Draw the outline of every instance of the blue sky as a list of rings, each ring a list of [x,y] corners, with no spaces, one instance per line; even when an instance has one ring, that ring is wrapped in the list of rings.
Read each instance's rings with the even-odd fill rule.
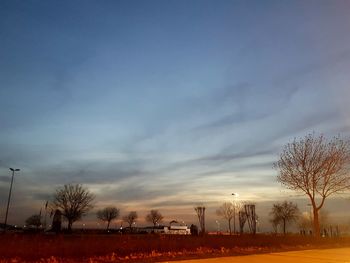
[[[195,220],[193,206],[202,203],[214,211],[222,202],[230,200],[232,191],[240,193],[240,198],[257,202],[267,202],[286,199],[292,194],[278,185],[272,165],[283,145],[293,139],[314,131],[330,136],[340,134],[345,137],[350,133],[349,87],[350,44],[350,5],[347,1],[56,1],[1,1],[0,6],[0,172],[1,206],[5,207],[10,173],[8,167],[18,167],[22,170],[16,179],[10,219],[18,223],[39,209],[57,187],[67,183],[83,183],[96,194],[96,208],[111,204],[121,208],[123,213],[135,209],[141,214],[152,208],[160,209],[168,219]]]

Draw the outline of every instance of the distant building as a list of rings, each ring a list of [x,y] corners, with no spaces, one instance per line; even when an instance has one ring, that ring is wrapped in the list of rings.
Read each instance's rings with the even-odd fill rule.
[[[186,226],[176,226],[172,225],[168,227],[164,227],[164,233],[167,234],[171,234],[186,235],[190,235],[191,233],[190,229]]]
[[[190,229],[186,226],[178,226],[172,225],[170,226],[160,226],[139,228],[138,231],[139,232],[150,233],[165,234],[184,235],[189,235],[191,234]]]

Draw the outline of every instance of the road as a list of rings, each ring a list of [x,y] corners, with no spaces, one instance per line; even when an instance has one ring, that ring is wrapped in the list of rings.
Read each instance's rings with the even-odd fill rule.
[[[348,248],[326,249],[295,251],[285,252],[266,254],[243,256],[229,257],[225,257],[205,259],[188,260],[174,261],[168,262],[171,263],[177,262],[190,263],[275,263],[281,263],[279,262],[288,263],[350,263],[350,247]]]

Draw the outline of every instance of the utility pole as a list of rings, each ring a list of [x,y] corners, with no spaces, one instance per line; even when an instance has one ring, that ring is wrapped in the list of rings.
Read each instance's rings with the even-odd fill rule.
[[[12,175],[10,187],[8,199],[6,211],[5,218],[4,229],[4,233],[6,230],[7,226],[7,222],[9,206],[11,197],[13,183],[14,177],[14,173],[18,171],[20,171],[20,169],[9,168],[10,170],[11,172],[12,170]]]

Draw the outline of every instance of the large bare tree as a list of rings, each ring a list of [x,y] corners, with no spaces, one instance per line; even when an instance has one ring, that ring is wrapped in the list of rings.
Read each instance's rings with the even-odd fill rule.
[[[105,208],[97,211],[97,218],[103,221],[107,222],[107,226],[106,230],[108,231],[111,221],[118,218],[120,212],[118,208],[114,207],[107,207]]]
[[[243,207],[242,207],[238,214],[239,222],[240,234],[242,235],[243,233],[245,224],[247,220],[247,215],[245,211],[243,209]]]
[[[200,227],[200,233],[201,235],[205,235],[205,209],[207,209],[203,206],[198,206],[193,209],[196,211],[196,212],[198,219]]]
[[[231,222],[235,215],[235,209],[234,204],[233,204],[229,202],[226,202],[222,204],[222,205],[218,210],[217,208],[216,214],[221,217],[228,221],[229,230],[230,236],[232,233]]]
[[[257,223],[258,217],[256,213],[255,204],[249,203],[248,203],[244,205],[244,209],[246,216],[246,220],[251,233],[255,235],[256,233],[257,227]]]
[[[151,210],[146,216],[145,218],[147,222],[148,222],[152,223],[154,227],[163,220],[164,217],[162,215],[158,210]]]
[[[281,203],[274,203],[271,211],[270,214],[272,217],[271,221],[277,233],[277,227],[281,222],[282,224],[284,236],[286,233],[286,228],[288,223],[292,222],[297,220],[299,216],[299,210],[296,204],[295,204],[291,202],[285,201]]]
[[[90,191],[79,184],[69,184],[64,186],[61,188],[57,188],[52,205],[56,209],[61,210],[63,216],[67,219],[68,223],[68,231],[72,231],[72,224],[76,221],[81,219],[89,210],[93,208],[92,203],[94,199],[94,195]]]
[[[132,228],[132,226],[136,221],[138,217],[138,215],[136,211],[130,211],[128,215],[124,216],[123,217],[123,221],[125,221],[129,226],[130,231]]]
[[[277,179],[284,186],[292,190],[301,191],[309,197],[313,210],[313,222],[314,234],[320,236],[319,211],[323,206],[327,197],[333,194],[349,189],[350,185],[349,167],[350,161],[350,145],[348,140],[343,140],[338,136],[331,139],[326,139],[323,135],[315,136],[315,134],[310,134],[299,140],[295,139],[283,147],[279,160],[273,165],[279,172]]]

